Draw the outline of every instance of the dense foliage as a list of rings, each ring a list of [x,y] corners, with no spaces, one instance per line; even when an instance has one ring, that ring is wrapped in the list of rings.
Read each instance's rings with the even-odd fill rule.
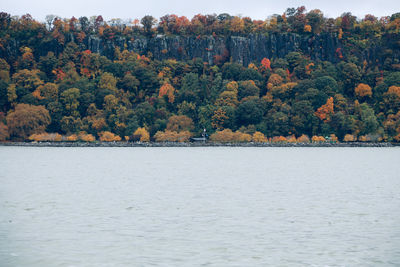
[[[0,12],[0,140],[50,140],[115,141],[126,140],[187,141],[192,136],[199,136],[205,128],[214,141],[248,141],[305,142],[330,140],[359,141],[400,141],[400,13],[378,19],[371,14],[360,20],[348,13],[336,18],[325,18],[320,10],[305,11],[305,7],[290,8],[282,15],[274,15],[263,21],[222,14],[218,15],[196,15],[191,20],[173,15],[162,16],[158,22],[150,16],[128,22],[117,19],[105,22],[101,16],[64,19],[47,15],[45,24],[38,22],[29,15],[14,17]],[[314,36],[326,33],[335,35],[341,45],[333,62],[314,60],[300,51],[293,51],[279,58],[265,58],[259,62],[253,62],[246,66],[232,60],[227,53],[215,57],[213,65],[196,58],[181,62],[173,58],[158,61],[151,53],[143,54],[116,46],[106,57],[88,50],[85,43],[90,35],[111,42],[118,37],[134,39],[136,35],[151,38],[157,35],[199,36],[245,36],[251,34],[262,35],[289,33]],[[365,56],[371,44],[381,47],[378,56]]]

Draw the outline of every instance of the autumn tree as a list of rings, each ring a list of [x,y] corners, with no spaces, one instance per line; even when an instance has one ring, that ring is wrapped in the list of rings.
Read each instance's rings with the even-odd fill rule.
[[[167,126],[167,130],[179,132],[182,131],[191,131],[194,129],[194,125],[192,119],[184,115],[172,115],[168,120]]]
[[[168,102],[170,103],[173,103],[175,99],[174,92],[175,94],[175,88],[173,86],[166,82],[160,87],[159,92],[159,97],[161,98],[165,96],[169,97],[168,98]]]
[[[9,134],[7,125],[6,125],[2,122],[0,122],[0,141],[4,141],[9,138]]]
[[[133,134],[133,136],[138,136],[138,138],[140,142],[149,142],[150,140],[150,136],[147,130],[143,127],[141,128],[139,127]]]
[[[252,137],[252,141],[254,142],[263,143],[261,142],[266,142],[267,140],[264,134],[258,131],[254,132],[254,133]]]
[[[193,135],[188,131],[183,131],[179,132],[167,130],[163,131],[158,131],[154,136],[155,140],[158,142],[188,142],[190,138]]]
[[[56,101],[58,98],[58,86],[54,83],[46,83],[43,85],[41,85],[38,87],[36,89],[33,93],[34,97],[35,97],[40,100],[43,99],[45,99],[51,101]]]
[[[15,109],[8,114],[6,118],[7,122],[8,130],[11,136],[15,136],[24,140],[28,138],[31,134],[44,132],[46,128],[50,123],[50,116],[48,110],[41,106],[35,106],[27,104],[18,104]]]
[[[329,122],[331,118],[331,116],[334,112],[334,108],[333,97],[331,97],[327,100],[326,104],[322,105],[315,113],[316,116],[321,120],[326,121],[324,122]]]
[[[219,109],[215,110],[213,115],[211,119],[212,121],[212,127],[220,130],[223,129],[226,122],[229,118],[226,114],[226,112],[221,108],[217,108]]]
[[[103,131],[105,132],[101,132],[99,136],[100,141],[108,142],[121,141],[121,137],[114,134],[114,133],[107,131]]]
[[[372,97],[372,90],[370,86],[366,84],[362,83],[360,83],[355,89],[355,95],[360,98]]]
[[[24,69],[19,71],[12,76],[12,80],[16,87],[23,88],[27,90],[27,92],[32,92],[39,86],[43,84],[43,81],[40,79],[39,74],[39,70],[32,70]]]

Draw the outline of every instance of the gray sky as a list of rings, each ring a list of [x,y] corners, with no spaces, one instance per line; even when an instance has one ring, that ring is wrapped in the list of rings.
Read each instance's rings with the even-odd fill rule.
[[[248,16],[254,19],[264,19],[273,14],[282,14],[289,7],[297,7],[303,5],[309,10],[317,8],[322,10],[326,17],[336,17],[345,12],[351,12],[360,18],[364,17],[365,14],[372,14],[378,17],[400,12],[400,0],[394,0],[305,0],[301,1],[291,0],[188,0],[133,0],[129,1],[117,0],[64,0],[59,1],[49,0],[0,0],[1,11],[9,13],[13,15],[21,15],[29,13],[37,20],[44,21],[45,15],[52,14],[65,18],[85,16],[102,15],[105,20],[116,18],[126,19],[129,18],[140,18],[146,15],[152,15],[158,19],[165,14],[176,14],[180,16],[184,15],[190,19],[196,14],[228,13],[232,15],[237,15]]]

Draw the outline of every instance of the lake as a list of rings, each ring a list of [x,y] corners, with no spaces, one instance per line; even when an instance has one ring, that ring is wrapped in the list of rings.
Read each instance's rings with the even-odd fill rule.
[[[106,148],[0,147],[0,266],[280,266],[400,266],[400,148],[263,148],[223,147],[173,148]]]

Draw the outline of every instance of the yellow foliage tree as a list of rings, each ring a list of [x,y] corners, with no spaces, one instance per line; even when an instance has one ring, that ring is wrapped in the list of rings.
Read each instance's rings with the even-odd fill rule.
[[[180,132],[181,131],[192,131],[194,128],[193,120],[190,118],[184,115],[172,115],[168,120],[167,126],[166,129],[172,131]]]
[[[259,142],[257,143],[267,142],[267,140],[264,134],[258,131],[254,132],[252,139],[253,142]]]
[[[121,137],[114,134],[114,133],[108,131],[104,131],[100,133],[100,138],[99,136],[100,141],[109,142],[117,141],[121,141]]]
[[[87,142],[93,142],[95,141],[95,137],[91,134],[87,134],[86,132],[80,132],[78,136],[78,138],[80,141]]]
[[[276,74],[272,74],[269,78],[267,83],[267,87],[268,89],[272,89],[275,86],[281,85],[283,81],[283,79],[280,75]]]
[[[135,136],[140,136],[140,142],[149,142],[150,140],[150,136],[147,130],[143,127],[141,128],[139,127],[134,133]]]
[[[271,142],[276,143],[286,143],[287,141],[286,137],[282,136],[274,136],[271,141]]]
[[[165,132],[161,131],[158,131],[154,136],[155,140],[158,142],[188,142],[190,138],[193,135],[188,131],[183,131],[179,132],[167,130]]]
[[[232,130],[228,129],[223,129],[225,130],[215,132],[210,136],[210,140],[216,142],[248,142],[252,141],[252,137],[250,134],[239,132],[241,131],[232,132]]]
[[[32,141],[39,141],[43,142],[46,141],[53,142],[57,142],[62,141],[63,138],[62,135],[61,135],[57,133],[47,133],[43,132],[45,133],[36,134],[32,134],[28,139]]]

